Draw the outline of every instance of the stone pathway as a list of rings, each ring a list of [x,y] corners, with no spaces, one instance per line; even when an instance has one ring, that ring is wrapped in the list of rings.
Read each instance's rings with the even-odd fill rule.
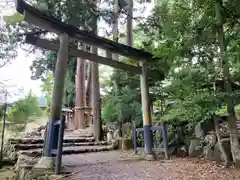
[[[160,161],[156,161],[152,162],[128,158],[119,151],[112,151],[108,152],[101,152],[89,154],[84,154],[64,156],[63,159],[63,163],[70,171],[76,173],[69,179],[78,180],[207,180],[240,180],[240,171],[233,169],[224,169],[213,164],[197,160],[189,159],[177,159]]]

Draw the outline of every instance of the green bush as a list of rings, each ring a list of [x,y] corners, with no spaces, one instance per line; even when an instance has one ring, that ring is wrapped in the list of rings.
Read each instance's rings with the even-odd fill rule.
[[[11,123],[16,124],[26,124],[33,121],[35,118],[41,116],[42,112],[41,108],[39,106],[36,96],[30,91],[25,97],[25,98],[18,101],[13,105],[8,113],[8,119]]]

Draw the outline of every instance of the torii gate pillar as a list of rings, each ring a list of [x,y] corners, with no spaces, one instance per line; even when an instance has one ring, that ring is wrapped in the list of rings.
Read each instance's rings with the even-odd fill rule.
[[[140,61],[140,65],[142,70],[142,74],[140,76],[141,95],[142,112],[143,116],[143,120],[144,136],[144,146],[145,158],[148,160],[153,160],[154,158],[152,149],[153,147],[153,137],[151,128],[152,126],[152,122],[150,109],[149,96],[148,78],[147,73],[147,62],[145,61]]]
[[[64,33],[59,35],[60,45],[59,50],[57,56],[57,63],[56,61],[54,84],[52,96],[51,114],[51,118],[49,121],[47,131],[47,136],[44,143],[45,144],[43,156],[38,162],[35,167],[37,169],[49,169],[53,168],[54,163],[53,160],[53,146],[57,144],[58,140],[58,129],[54,128],[56,127],[54,126],[60,122],[62,108],[62,104],[64,91],[64,85],[66,73],[68,66],[68,54],[69,36]]]

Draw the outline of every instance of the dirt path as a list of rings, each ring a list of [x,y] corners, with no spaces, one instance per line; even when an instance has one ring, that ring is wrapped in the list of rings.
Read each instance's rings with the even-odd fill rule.
[[[70,179],[81,180],[240,180],[240,171],[232,169],[224,169],[215,165],[197,160],[182,159],[178,159],[162,161],[156,161],[152,162],[140,160],[134,160],[129,158],[123,157],[123,153],[118,151],[113,151],[109,152],[103,152],[86,154],[63,156],[63,164],[73,172],[78,172]]]

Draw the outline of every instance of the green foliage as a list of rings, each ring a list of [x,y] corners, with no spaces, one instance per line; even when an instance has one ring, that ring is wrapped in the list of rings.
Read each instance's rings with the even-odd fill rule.
[[[43,80],[42,90],[47,96],[48,100],[48,104],[51,103],[52,90],[53,86],[52,81],[54,80],[54,76],[55,66],[57,58],[57,53],[53,52],[48,52],[47,51],[46,56],[34,61],[33,62],[32,66],[30,68],[32,71],[33,75],[37,78],[41,78],[42,82]],[[73,107],[75,102],[75,80],[76,62],[76,58],[74,57],[69,57],[68,65],[68,69],[65,83],[64,98],[64,105],[68,107]]]
[[[4,105],[1,105],[0,108],[0,118],[2,118],[4,114]]]
[[[102,103],[102,117],[105,123],[114,122],[116,122],[120,120],[118,118],[120,115],[122,123],[127,122],[136,122],[137,124],[141,124],[142,119],[141,110],[141,105],[138,99],[139,99],[139,93],[133,90],[126,87],[122,88],[119,95],[113,94],[115,93],[110,93],[104,96]]]
[[[47,107],[46,110],[46,112],[49,112],[50,108],[50,105],[52,101],[52,97],[53,85],[53,79],[54,81],[53,74],[49,72],[46,74],[46,78],[44,78],[43,83],[41,86],[41,92],[43,92],[45,94]]]
[[[41,109],[39,106],[36,96],[30,91],[25,97],[25,98],[18,101],[13,104],[15,105],[13,105],[8,113],[8,120],[13,123],[16,124],[26,124],[34,120],[34,118],[41,116]]]
[[[216,114],[220,116],[228,116],[227,108],[228,107],[224,106],[223,107],[217,110]],[[240,105],[236,105],[235,108],[236,115],[239,119],[240,117]]]
[[[4,66],[6,64],[11,60],[16,57],[17,53],[16,48],[17,48],[17,44],[15,38],[12,33],[10,29],[8,32],[1,32],[0,30],[0,47],[1,45],[0,52],[0,68]]]
[[[69,58],[68,67],[69,67],[65,81],[64,99],[64,105],[68,107],[74,107],[75,103],[75,81],[76,67],[77,61],[75,57],[71,57]]]
[[[16,12],[16,13],[13,14],[8,16],[3,16],[3,20],[4,20],[6,24],[12,25],[20,22],[23,21],[23,16],[20,14]]]
[[[155,92],[160,91],[164,96],[165,107],[162,115],[158,115],[156,119],[164,121],[187,121],[194,122],[211,119],[214,114],[222,109],[222,106],[226,105],[229,99],[234,99],[234,103],[238,104],[240,86],[237,86],[232,94],[226,93],[223,86],[219,85],[218,82],[223,80],[222,62],[220,58],[218,38],[216,38],[215,1],[211,1],[197,0],[193,2],[188,0],[178,1],[165,0],[160,2],[154,9],[151,16],[147,20],[140,30],[145,32],[144,44],[146,49],[152,50],[155,56],[161,59],[153,65],[155,69],[163,70],[166,76],[165,83],[162,87],[158,88],[154,87]],[[227,41],[228,52],[230,66],[231,80],[238,84],[238,75],[234,72],[239,71],[238,59],[234,54],[239,52],[237,37],[233,38],[233,34],[238,37],[236,29],[239,29],[239,21],[234,21],[235,17],[239,17],[240,9],[236,1],[225,1],[223,5],[224,22],[226,31],[225,33]],[[169,101],[174,102],[174,106],[166,106]],[[158,104],[155,108],[160,108]]]
[[[54,81],[53,74],[51,73],[47,73],[46,78],[44,80],[42,85],[41,86],[41,91],[46,94],[47,100],[47,104],[50,104],[51,102],[51,98],[53,87],[53,79]]]

